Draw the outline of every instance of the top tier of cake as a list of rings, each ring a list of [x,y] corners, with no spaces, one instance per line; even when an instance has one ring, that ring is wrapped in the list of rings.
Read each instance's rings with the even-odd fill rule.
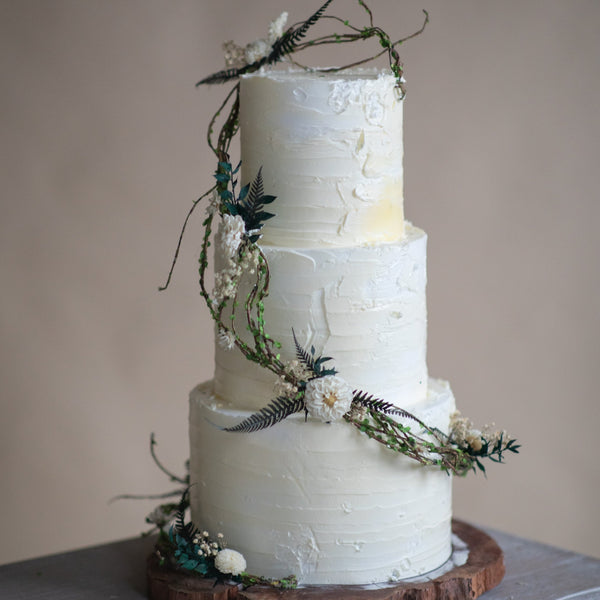
[[[401,240],[404,234],[403,201],[403,184],[402,105],[394,76],[376,71],[363,69],[341,75],[312,73],[300,71],[263,71],[242,78],[240,93],[241,152],[243,157],[242,178],[244,182],[251,181],[262,166],[265,193],[277,196],[277,218],[265,223],[261,244],[295,248],[368,245]]]

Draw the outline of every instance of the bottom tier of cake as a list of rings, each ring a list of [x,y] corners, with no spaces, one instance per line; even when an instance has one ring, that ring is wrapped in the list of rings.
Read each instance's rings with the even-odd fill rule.
[[[403,579],[426,573],[442,565],[451,555],[451,476],[431,467],[425,467],[378,444],[344,421],[333,423],[305,422],[304,414],[295,415],[269,429],[249,434],[229,433],[222,430],[248,417],[250,413],[229,407],[212,394],[212,381],[196,386],[190,397],[190,462],[192,518],[196,525],[213,533],[222,532],[228,545],[246,556],[248,573],[275,578],[295,574],[301,584],[364,584]],[[430,380],[428,396],[411,411],[430,426],[447,431],[450,415],[454,410],[454,398],[446,381]]]

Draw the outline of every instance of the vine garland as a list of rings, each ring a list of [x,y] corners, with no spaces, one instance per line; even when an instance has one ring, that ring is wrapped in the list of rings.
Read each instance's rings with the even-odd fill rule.
[[[427,11],[421,28],[408,36],[395,41],[381,28],[375,25],[372,12],[364,0],[357,0],[367,15],[368,24],[359,28],[338,17],[324,14],[334,0],[328,0],[307,19],[284,29],[287,12],[271,23],[268,40],[259,40],[243,48],[229,41],[225,44],[227,68],[200,80],[196,86],[236,81],[209,123],[206,141],[216,157],[215,184],[194,202],[185,219],[165,285],[158,289],[165,290],[169,285],[190,217],[200,203],[209,197],[199,262],[199,279],[201,294],[217,327],[220,342],[228,349],[237,349],[249,360],[272,372],[280,379],[284,392],[264,408],[227,431],[249,433],[272,426],[293,414],[303,412],[327,421],[342,418],[363,433],[393,451],[401,453],[425,465],[436,466],[449,473],[464,475],[472,470],[486,471],[482,458],[501,463],[506,452],[518,453],[520,445],[505,432],[475,429],[470,421],[457,414],[453,416],[449,435],[429,426],[410,413],[360,390],[353,390],[337,376],[334,368],[325,366],[332,358],[317,356],[314,347],[309,352],[302,348],[294,334],[296,361],[286,362],[281,357],[281,344],[269,335],[265,320],[264,301],[269,291],[270,274],[268,262],[259,244],[262,226],[275,215],[264,208],[277,199],[265,193],[260,169],[253,181],[238,189],[239,164],[234,168],[230,158],[230,146],[239,128],[239,77],[285,60],[309,70],[291,57],[309,47],[377,39],[382,49],[369,57],[342,67],[310,70],[322,72],[338,71],[363,64],[386,54],[400,93],[404,97],[403,68],[397,49],[399,45],[423,32],[429,20]],[[206,279],[209,249],[216,215],[220,218],[218,241],[227,264],[215,277],[215,288],[210,290]],[[344,29],[342,33],[328,33],[312,39],[305,39],[311,27],[321,20],[330,20]],[[243,295],[239,285],[243,274],[254,275],[250,291]],[[242,327],[251,333],[251,341],[242,336],[238,317],[239,307],[243,307]],[[215,143],[214,137],[217,121],[225,115]]]

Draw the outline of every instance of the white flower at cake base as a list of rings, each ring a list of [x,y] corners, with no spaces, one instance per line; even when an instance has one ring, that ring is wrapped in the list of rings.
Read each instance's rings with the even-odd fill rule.
[[[316,378],[308,381],[306,385],[304,401],[308,413],[313,417],[325,422],[329,422],[341,419],[348,411],[351,407],[353,396],[353,390],[347,382],[338,376],[332,375]]]
[[[232,549],[224,549],[219,551],[215,558],[214,564],[216,569],[222,573],[234,576],[239,575],[245,571],[246,567],[246,560],[242,554]]]
[[[219,246],[224,256],[231,260],[236,257],[239,248],[242,243],[245,232],[245,223],[241,216],[237,215],[224,214],[219,225],[218,236],[218,240]]]

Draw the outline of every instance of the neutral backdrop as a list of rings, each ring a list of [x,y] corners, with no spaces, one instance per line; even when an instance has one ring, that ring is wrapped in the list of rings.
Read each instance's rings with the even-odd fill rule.
[[[198,382],[212,376],[212,323],[198,293],[196,264],[200,241],[200,215],[192,222],[171,289],[160,294],[183,219],[192,201],[210,186],[214,162],[205,144],[205,126],[227,88],[194,89],[196,80],[224,66],[220,44],[229,38],[243,44],[265,35],[269,21],[287,8],[293,21],[308,17],[320,3],[271,0],[3,0],[0,4],[0,85],[2,204],[0,223],[0,336],[1,412],[0,562],[6,562],[139,534],[153,501],[108,501],[117,494],[164,492],[174,486],[151,462],[148,450],[150,432],[157,433],[159,455],[169,468],[182,474],[187,453],[187,393]],[[600,2],[593,0],[370,0],[377,21],[398,38],[420,27],[424,7],[432,17],[425,34],[402,47],[408,90],[405,106],[406,216],[429,232],[429,364],[432,375],[450,379],[461,410],[481,425],[492,420],[523,441],[522,454],[479,475],[455,481],[455,514],[465,519],[600,557],[598,438],[600,419],[597,379],[600,363],[599,188]],[[364,22],[356,2],[336,0],[330,12]],[[350,55],[310,53],[304,59],[313,64],[346,62]]]

